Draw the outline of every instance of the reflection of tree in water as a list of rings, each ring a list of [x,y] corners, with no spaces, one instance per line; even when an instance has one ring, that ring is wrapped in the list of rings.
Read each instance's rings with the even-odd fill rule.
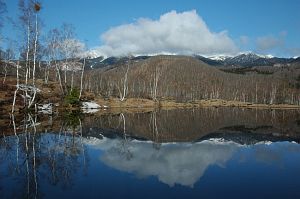
[[[122,124],[123,130],[123,138],[121,140],[120,146],[119,150],[120,149],[119,153],[128,160],[130,160],[132,158],[132,154],[129,148],[130,148],[129,143],[130,145],[130,140],[128,140],[126,132],[126,119],[123,113],[121,113],[119,119],[119,124],[123,123]]]
[[[66,119],[62,121],[60,133],[36,133],[36,127],[38,124],[36,117],[33,118],[30,114],[26,114],[21,124],[17,125],[13,115],[11,116],[12,120],[11,125],[14,130],[14,136],[3,136],[0,140],[0,171],[5,174],[8,180],[13,180],[14,187],[5,187],[10,185],[4,181],[6,180],[0,181],[0,187],[4,189],[8,188],[14,190],[9,193],[13,195],[6,195],[3,197],[12,198],[39,198],[43,197],[39,186],[40,182],[45,183],[45,179],[50,184],[54,186],[60,186],[63,188],[71,187],[74,175],[79,172],[85,172],[88,165],[88,161],[85,147],[82,141],[82,127],[81,118],[73,115],[71,122]],[[75,126],[74,120],[77,119],[77,126]],[[21,129],[23,133],[17,134]]]
[[[171,142],[185,142],[198,140],[204,137],[210,136],[214,132],[222,131],[228,127],[244,126],[249,129],[255,129],[250,131],[253,133],[258,133],[262,135],[274,135],[284,137],[290,137],[299,138],[299,126],[296,122],[300,120],[300,114],[299,110],[286,110],[252,109],[230,108],[203,108],[201,109],[186,109],[164,110],[155,110],[151,112],[143,113],[124,113],[126,120],[126,132],[127,136],[151,140],[156,143]],[[88,133],[90,127],[101,129],[101,133],[111,134],[111,132],[116,133],[121,133],[123,129],[121,125],[118,125],[119,119],[119,115],[107,114],[108,115],[94,116],[85,119],[85,125]],[[269,127],[268,129],[258,127]]]
[[[159,133],[157,121],[157,110],[153,110],[155,111],[151,112],[150,121],[149,125],[152,133],[153,138],[152,139],[153,143],[153,147],[158,150],[159,150],[161,146],[159,135],[160,137]]]

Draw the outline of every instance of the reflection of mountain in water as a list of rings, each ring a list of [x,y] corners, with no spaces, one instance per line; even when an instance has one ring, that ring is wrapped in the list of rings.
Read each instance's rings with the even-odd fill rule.
[[[212,139],[194,143],[167,143],[160,146],[159,150],[153,146],[153,142],[145,141],[129,140],[125,141],[121,139],[115,139],[103,138],[102,140],[93,138],[85,140],[85,143],[104,151],[100,158],[105,164],[120,171],[132,173],[140,178],[145,178],[151,176],[155,176],[162,182],[171,186],[178,184],[191,187],[204,175],[206,170],[211,166],[216,165],[220,167],[226,167],[226,163],[240,150],[245,149],[255,151],[257,155],[256,159],[266,161],[274,161],[283,157],[278,157],[278,155],[284,156],[284,153],[277,153],[281,151],[300,151],[299,145],[287,142],[281,143],[262,142],[252,146],[242,145],[234,142],[217,139]],[[269,145],[274,145],[273,147],[269,147]]]
[[[273,130],[273,126],[269,126],[271,127],[265,126],[253,128],[248,128],[244,126],[232,126],[234,127],[229,127],[223,128],[206,136],[202,137],[199,141],[204,140],[217,138],[226,140],[227,141],[231,141],[244,145],[250,145],[262,142],[271,141],[269,142],[288,141],[293,141],[298,143],[300,142],[300,138],[296,136],[297,137],[289,137],[276,132],[268,133],[261,133],[262,129],[266,129],[266,131],[270,129]]]
[[[228,140],[233,140],[240,143],[252,143],[243,138],[245,136],[252,139],[254,143],[268,139],[271,141],[282,140],[292,141],[293,140],[299,142],[300,134],[300,127],[299,123],[300,115],[298,110],[264,110],[244,109],[226,108],[208,109],[182,110],[161,110],[157,112],[127,114],[123,114],[126,121],[126,133],[132,137],[141,139],[145,139],[160,143],[165,142],[185,142],[218,137],[222,137]],[[123,123],[120,119],[120,115],[102,115],[86,118],[84,126],[84,134],[91,136],[96,136],[99,132],[108,137],[116,136],[118,134],[122,137]],[[242,138],[240,140],[234,139],[237,135]]]
[[[118,137],[122,136],[124,127],[123,120],[125,120],[126,135],[141,140],[151,140],[157,143],[170,142],[187,142],[211,138],[222,137],[227,140],[232,140],[241,143],[251,143],[243,137],[251,138],[254,143],[268,139],[271,141],[282,140],[299,142],[300,136],[300,114],[299,110],[261,110],[233,108],[204,108],[202,109],[157,110],[152,112],[115,114],[109,113],[104,113],[92,115],[79,116],[76,119],[76,115],[72,116],[71,121],[78,121],[81,117],[83,128],[83,136],[88,136],[97,137],[100,133],[108,137]],[[58,115],[51,116],[37,116],[37,121],[41,124],[37,126],[37,132],[58,132],[69,124],[65,120],[64,116]],[[9,117],[5,119],[0,115],[0,136],[15,135]],[[16,118],[17,132],[21,132],[23,128],[22,125],[23,118]]]

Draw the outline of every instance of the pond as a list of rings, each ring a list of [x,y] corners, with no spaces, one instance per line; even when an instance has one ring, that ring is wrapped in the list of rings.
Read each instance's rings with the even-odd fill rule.
[[[55,115],[0,116],[0,198],[161,198],[300,198],[300,193],[298,189],[300,185],[300,110],[268,110],[225,108],[206,108],[198,109],[113,111],[105,110],[92,114],[82,114],[74,112]]]

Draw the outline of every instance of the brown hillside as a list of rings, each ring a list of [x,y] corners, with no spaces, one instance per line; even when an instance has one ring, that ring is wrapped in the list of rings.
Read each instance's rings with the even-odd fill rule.
[[[127,80],[127,86],[128,90],[127,97],[152,98],[155,91],[155,84],[157,80],[157,98],[161,99],[164,98],[174,99],[178,101],[192,101],[202,99],[219,99],[240,101],[256,103],[272,104],[276,103],[299,104],[299,91],[294,87],[285,79],[280,77],[276,74],[237,74],[224,72],[192,57],[184,56],[156,56],[145,60],[136,62],[132,62],[106,70],[90,71],[86,73],[84,84],[85,89],[92,91],[99,95],[106,97],[114,96],[119,97],[124,87],[124,82],[128,65],[129,65]]]

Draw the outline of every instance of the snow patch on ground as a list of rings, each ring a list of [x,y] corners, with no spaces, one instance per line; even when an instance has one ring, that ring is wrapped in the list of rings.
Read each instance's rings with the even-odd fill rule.
[[[82,104],[82,108],[89,109],[98,109],[102,106],[98,105],[96,102],[90,101],[92,102],[83,102]]]
[[[83,102],[81,108],[82,109],[84,113],[94,113],[98,111],[101,106],[99,105],[95,102],[91,101],[92,102]]]

